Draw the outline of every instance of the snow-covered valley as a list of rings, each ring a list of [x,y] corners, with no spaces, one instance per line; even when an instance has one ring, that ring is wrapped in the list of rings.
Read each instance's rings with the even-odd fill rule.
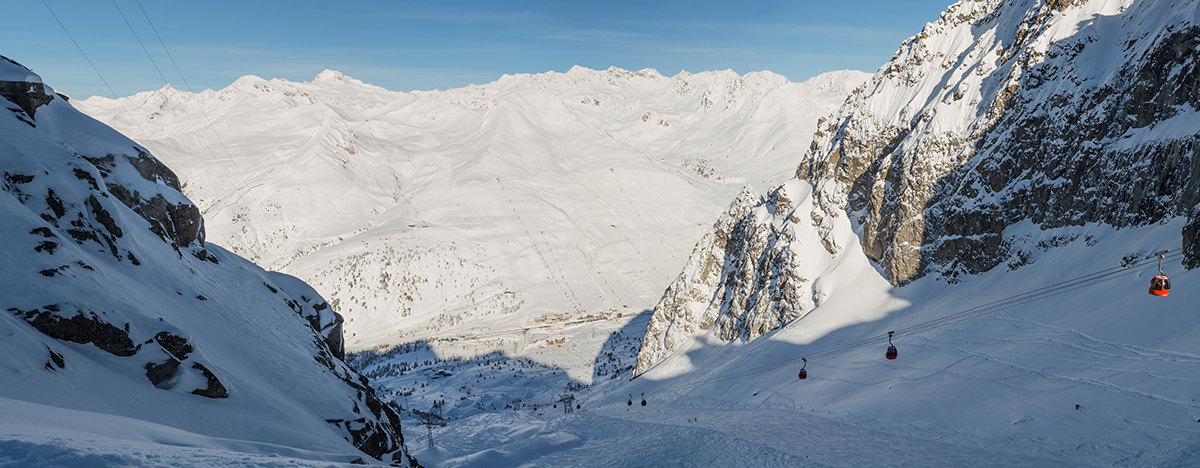
[[[107,124],[143,139],[183,175],[185,191],[204,211],[212,240],[267,267],[299,276],[321,291],[347,320],[347,348],[357,350],[427,338],[464,336],[536,325],[536,318],[639,313],[652,307],[712,219],[745,184],[764,188],[784,180],[808,145],[818,116],[831,111],[868,76],[860,72],[832,72],[798,85],[771,73],[710,72],[663,77],[654,71],[590,70],[577,67],[566,73],[507,76],[494,83],[447,91],[394,93],[328,70],[305,84],[245,77],[224,90],[192,94],[168,88],[114,101],[95,97],[75,105]]]
[[[267,323],[269,343],[178,356],[175,362],[214,361],[242,400],[212,403],[155,381],[153,369],[95,352],[92,344],[62,343],[37,335],[41,303],[19,305],[0,347],[18,362],[0,370],[21,379],[0,387],[0,466],[320,466],[350,461],[342,428],[363,445],[348,414],[319,417],[319,396],[297,397],[314,378],[342,405],[375,402],[316,375],[330,371],[354,387],[354,369],[401,420],[403,450],[425,466],[1064,466],[1183,467],[1200,465],[1200,328],[1196,324],[1200,221],[1200,2],[1155,0],[969,0],[957,3],[905,43],[876,73],[834,72],[795,84],[778,75],[573,69],[568,72],[507,76],[493,83],[443,91],[393,93],[329,70],[304,83],[245,77],[223,90],[192,93],[167,88],[120,99],[71,100],[70,105],[136,140],[179,175],[178,188],[204,216],[208,250],[184,243],[179,262],[203,274],[184,311],[219,305],[225,319]],[[55,404],[70,391],[41,392],[65,373],[76,387],[112,366],[123,376],[118,388],[199,415],[199,405],[218,404],[217,420],[243,410],[261,420],[264,394],[300,399],[296,426],[275,435],[258,421],[227,439],[214,424],[187,423],[113,402],[81,415],[89,403]],[[154,283],[123,256],[175,265],[169,247],[120,239],[93,205],[73,206],[100,238],[103,270]],[[6,159],[6,191],[20,204],[56,214],[55,203],[25,196],[44,184],[19,156]],[[305,362],[302,380],[231,359],[239,353],[279,355]],[[189,273],[171,266],[162,277],[171,289],[147,293],[126,284],[131,296],[173,307]],[[166,315],[197,342],[219,343],[219,332],[198,315]],[[309,345],[335,352],[333,310],[345,316],[345,364],[312,358]],[[7,277],[35,285],[54,275],[89,275],[66,263],[50,274],[28,267]],[[1146,294],[1160,254],[1174,288],[1166,297]],[[55,121],[15,111],[9,129],[57,129]],[[98,176],[150,186],[95,156]],[[150,313],[124,328],[140,341],[159,329]],[[85,371],[54,364],[56,355],[105,364]],[[177,374],[167,385],[203,386],[202,372]],[[47,116],[66,115],[66,103],[48,94]],[[167,237],[152,216],[136,235]],[[249,319],[234,313],[240,301],[270,317]],[[34,247],[30,230],[23,224],[8,235]],[[171,340],[149,339],[148,347],[171,354]],[[157,189],[185,207],[188,202],[159,182]],[[218,276],[208,256],[237,271]],[[256,269],[236,255],[302,280]],[[40,255],[14,255],[20,265],[35,264]],[[884,358],[889,341],[899,349],[897,360]],[[11,297],[46,297],[43,288]],[[275,294],[298,298],[280,308]],[[75,161],[57,149],[51,161]]]

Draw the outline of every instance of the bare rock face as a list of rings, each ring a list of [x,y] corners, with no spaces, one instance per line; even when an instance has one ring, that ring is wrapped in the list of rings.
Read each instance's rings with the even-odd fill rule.
[[[797,176],[813,182],[826,209],[846,209],[861,227],[863,250],[882,267],[893,284],[903,284],[934,271],[952,282],[960,275],[988,271],[1014,254],[1003,230],[1017,222],[1028,219],[1045,228],[1097,222],[1118,226],[1137,226],[1191,213],[1200,198],[1200,164],[1196,157],[1200,128],[1189,115],[1200,108],[1200,26],[1190,24],[1187,16],[1144,15],[1156,2],[1136,2],[1127,6],[1097,1],[982,1],[957,3],[903,45],[892,59],[832,117],[824,120]],[[1196,12],[1197,2],[1176,2],[1172,10]]]
[[[18,71],[23,70],[29,72],[21,76],[9,73],[0,78],[0,96],[17,106],[17,109],[9,109],[15,112],[24,112],[27,117],[24,121],[32,125],[31,121],[35,116],[37,108],[49,103],[54,100],[55,96],[52,89],[48,92],[46,87],[34,73],[18,63],[6,57],[0,56],[0,61],[4,61],[10,68]]]
[[[840,242],[833,234],[833,219],[812,204],[811,187],[799,180],[775,188],[765,199],[747,187],[695,247],[683,272],[668,288],[655,308],[640,350],[635,373],[639,375],[669,355],[692,336],[711,330],[714,336],[725,341],[751,340],[783,326],[810,311],[820,302],[820,296],[813,291],[813,279],[826,269],[841,251]],[[806,252],[810,261],[800,262],[799,252]]]
[[[25,311],[14,308],[8,309],[44,334],[60,340],[83,344],[92,344],[104,351],[117,356],[132,356],[140,350],[140,345],[135,346],[126,331],[102,320],[95,312],[66,305],[51,304],[40,308]]]
[[[892,60],[849,96],[838,112],[819,120],[812,146],[797,168],[796,177],[813,184],[815,205],[798,213],[810,213],[826,251],[835,256],[849,242],[857,242],[895,286],[931,274],[953,283],[961,276],[984,272],[1022,255],[1019,240],[1005,235],[1008,227],[1028,220],[1045,229],[1096,222],[1118,227],[1145,225],[1180,216],[1189,220],[1181,235],[1188,268],[1200,267],[1200,157],[1200,25],[1194,24],[1200,1],[975,0],[958,2],[902,45]],[[806,231],[778,224],[782,212],[774,194],[764,201],[744,192],[696,248],[686,268],[656,307],[639,358],[637,373],[644,372],[690,337],[708,330],[724,340],[750,339],[805,314],[821,295],[804,292],[821,275],[795,256],[804,250],[791,246]],[[859,239],[830,236],[829,218],[848,215]]]
[[[107,189],[120,201],[151,224],[150,230],[162,238],[179,247],[186,247],[195,244],[201,248],[204,244],[203,219],[198,208],[194,204],[184,201],[171,201],[161,193],[149,194],[140,192],[120,183],[109,183],[105,182]],[[133,146],[134,155],[125,154],[119,155],[109,154],[99,158],[84,157],[95,166],[105,178],[118,169],[118,165],[127,165],[133,168],[142,180],[162,185],[182,195],[179,179],[172,171],[155,158],[139,148]]]

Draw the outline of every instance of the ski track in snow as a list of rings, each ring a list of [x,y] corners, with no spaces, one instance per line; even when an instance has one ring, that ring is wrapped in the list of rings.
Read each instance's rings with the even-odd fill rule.
[[[968,466],[1064,467],[1086,466],[1054,458],[1010,454],[919,439],[844,424],[801,413],[774,410],[640,407],[636,403],[632,409],[622,404],[568,415],[517,413],[481,415],[458,423],[434,436],[443,453],[468,453],[472,455],[439,460],[435,457],[423,458],[439,467],[471,467],[494,466],[552,467],[595,466],[597,460],[604,460],[606,465],[632,467],[671,466],[691,467],[726,466],[753,467]],[[427,449],[416,456],[435,454]]]

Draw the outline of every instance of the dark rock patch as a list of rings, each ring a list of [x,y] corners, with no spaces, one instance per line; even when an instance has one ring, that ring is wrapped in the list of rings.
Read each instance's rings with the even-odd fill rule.
[[[123,236],[123,231],[110,214],[100,203],[98,199],[93,195],[88,198],[87,203],[96,219],[109,233],[118,238]]]
[[[207,380],[207,387],[203,389],[196,389],[190,393],[215,399],[228,397],[228,392],[225,387],[211,371],[201,364],[197,363],[193,363],[192,368],[200,371]]]
[[[1183,251],[1184,255],[1183,264],[1185,268],[1191,270],[1200,267],[1200,207],[1192,211],[1187,224],[1182,230],[1183,246]]]
[[[174,358],[170,358],[166,361],[161,363],[147,363],[145,366],[147,379],[157,388],[164,389],[169,389],[174,387],[173,379],[177,375],[180,361]]]
[[[192,251],[193,256],[198,259],[203,261],[207,261],[216,264],[220,264],[214,255],[213,255],[205,249],[200,249]]]
[[[94,177],[87,171],[81,168],[76,167],[72,169],[74,174],[79,179],[87,181],[93,190],[99,191],[100,187],[98,183]]]
[[[25,184],[30,182],[35,179],[33,175],[12,174],[5,172],[4,179],[8,182],[14,184]]]
[[[32,118],[35,114],[37,108],[54,100],[54,95],[47,95],[45,91],[45,87],[43,83],[26,82],[16,81],[0,81],[0,96],[2,96],[17,106]]]
[[[43,241],[37,246],[33,249],[37,252],[42,252],[44,251],[50,254],[53,254],[55,249],[58,247],[58,243],[51,241]]]
[[[68,229],[67,232],[78,244],[82,244],[86,241],[90,240],[99,243],[101,242],[94,232],[84,229]]]
[[[193,205],[184,203],[174,204],[169,202],[159,193],[148,199],[144,198],[140,193],[132,192],[125,187],[117,184],[108,184],[107,188],[112,195],[144,219],[151,224],[150,230],[165,240],[173,243],[177,246],[186,246],[198,241],[203,246],[203,220],[198,208]]]
[[[65,369],[65,361],[64,357],[60,354],[55,352],[51,349],[47,347],[50,356],[50,360],[46,364],[46,368],[53,371],[55,366],[59,369]]]
[[[61,199],[56,195],[52,189],[49,189],[46,197],[46,202],[48,206],[54,214],[56,219],[61,219],[66,213],[65,207]]]
[[[125,357],[135,355],[141,345],[135,347],[127,332],[102,320],[93,312],[78,311],[72,317],[61,317],[57,305],[50,305],[42,308],[25,311],[14,308],[7,309],[44,334],[53,338],[83,344],[91,343],[100,349],[114,355]]]
[[[34,128],[38,127],[37,126],[33,119],[26,114],[25,111],[19,108],[8,108],[9,111],[13,112],[15,117],[19,120],[25,123]]]
[[[164,331],[157,334],[154,339],[160,346],[177,359],[183,360],[187,359],[188,355],[193,351],[193,348],[186,339]]]

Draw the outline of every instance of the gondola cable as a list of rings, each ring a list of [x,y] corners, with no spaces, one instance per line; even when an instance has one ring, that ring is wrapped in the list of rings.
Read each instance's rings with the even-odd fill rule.
[[[249,181],[226,146],[215,126],[202,105],[197,100],[197,106],[213,134],[238,176],[237,184],[241,187],[249,187]],[[170,84],[127,17],[116,1],[112,0],[113,5],[120,15],[159,76],[166,85]],[[173,57],[141,3],[137,0],[138,6],[182,80],[190,93],[195,94],[182,71]],[[202,138],[200,140],[214,162],[227,180],[234,180],[219,159],[206,139]],[[266,234],[270,230],[264,229],[265,223],[255,215],[254,210],[247,209],[249,218],[255,229]],[[178,107],[183,113],[198,135],[201,131],[190,113],[181,103]],[[243,196],[250,195],[250,188],[228,203],[232,204],[238,202]],[[251,195],[251,205],[262,207],[260,203]],[[237,189],[230,193],[238,193]],[[212,225],[219,231],[219,227]],[[134,123],[140,126],[135,119]],[[226,238],[231,239],[227,234]]]
[[[42,0],[43,3],[67,36],[76,47],[89,65],[112,95],[114,100],[118,100],[115,92],[92,61],[61,20],[47,2],[46,0]],[[132,120],[149,144],[149,140],[148,135],[132,115],[128,108],[122,103],[118,101],[127,115]]]
[[[1154,260],[1160,261],[1184,255],[1180,249],[1157,252],[1159,258],[1151,257],[1048,285],[1040,289],[1029,291],[1004,298],[959,312],[881,335],[834,347],[801,357],[781,361],[716,377],[681,384],[650,391],[651,395],[685,389],[739,378],[780,368],[800,361],[804,362],[802,378],[807,378],[806,366],[809,358],[820,358],[829,357],[856,349],[889,341],[892,335],[911,334],[925,331],[1070,292],[1089,286],[1130,274]],[[598,399],[598,403],[608,399]],[[631,394],[629,404],[632,404]]]

